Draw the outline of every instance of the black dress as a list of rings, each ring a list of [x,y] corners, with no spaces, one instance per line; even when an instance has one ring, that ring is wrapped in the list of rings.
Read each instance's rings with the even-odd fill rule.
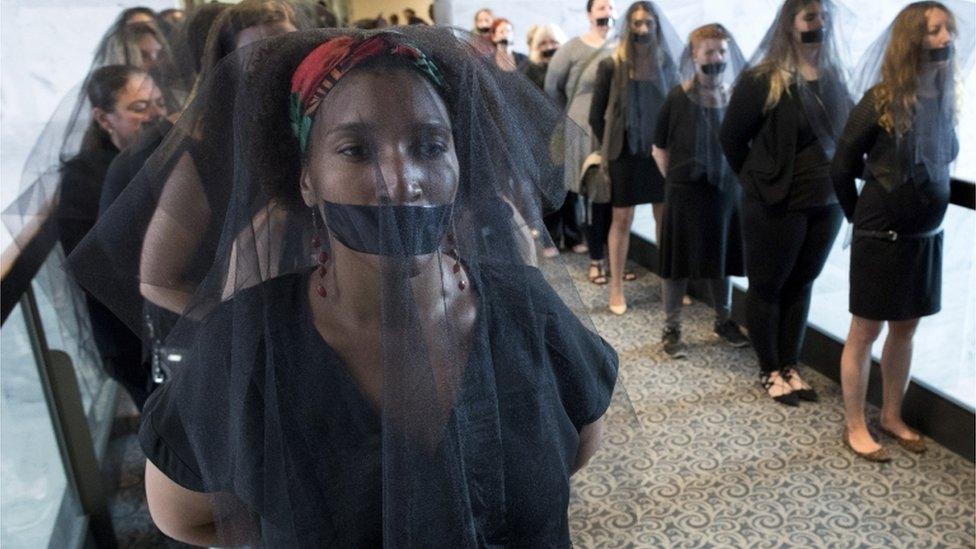
[[[873,320],[908,320],[937,313],[941,307],[941,291],[943,236],[939,229],[949,204],[950,182],[948,178],[937,181],[930,180],[924,167],[913,165],[910,135],[899,139],[881,128],[872,90],[868,92],[852,112],[841,139],[832,167],[835,189],[845,213],[854,226],[850,266],[850,313],[860,317]],[[854,182],[864,174],[864,187],[859,197]],[[885,237],[890,230],[899,235],[894,240]]]
[[[654,145],[668,152],[668,170],[660,252],[660,274],[665,279],[699,278],[707,280],[745,274],[743,247],[739,216],[740,189],[724,159],[717,139],[723,109],[703,107],[693,102],[680,84],[671,91],[659,114]],[[697,157],[707,146],[714,149],[710,163],[720,163],[726,176],[716,181],[709,181],[708,160]]]
[[[232,360],[229,352],[204,346],[202,358],[192,371],[157,390],[148,402],[140,434],[141,445],[148,458],[171,479],[192,491],[228,490],[260,514],[262,547],[381,547],[383,542],[381,432],[380,417],[338,357],[312,324],[306,275],[288,274],[243,292],[206,320],[207,332],[244,328],[232,310],[264,310],[253,319],[266,328],[251,352]],[[504,529],[486,523],[479,535],[485,544],[532,547],[569,547],[569,476],[579,447],[579,429],[601,417],[609,405],[617,370],[617,354],[599,337],[582,326],[534,268],[482,264],[480,283],[470,286],[486,304],[477,320],[465,378],[478,369],[494,370],[504,461]],[[226,425],[226,430],[253,442],[253,450],[235,460],[233,472],[206,483],[201,478],[214,477],[213,464],[226,461],[219,443],[190,442],[201,430],[200,422],[210,422],[208,433],[225,429],[219,412],[205,418],[187,418],[187,395],[207,400],[214,411],[227,406],[226,379],[250,367],[251,390],[241,406],[249,413],[243,425]],[[268,501],[268,495],[251,491],[269,481],[262,476],[283,460],[302,474],[284,478],[284,493],[306,498],[301,509],[290,513],[290,501]],[[281,393],[299,397],[281,405],[288,431],[271,445],[264,417],[270,378]],[[465,448],[466,477],[472,494],[481,493],[477,470],[479,447]],[[511,268],[530,269],[531,288],[508,288]],[[497,299],[513,292],[532,296],[524,301]],[[526,318],[546,318],[544,325],[526,327]],[[208,455],[194,455],[193,449],[207,448]],[[301,539],[292,539],[286,532],[301,531]],[[465,381],[463,394],[471,389]]]
[[[611,182],[611,204],[615,207],[630,207],[643,204],[664,202],[664,179],[648,150],[635,153],[631,152],[631,137],[627,129],[627,107],[618,98],[614,112],[607,112],[610,102],[616,65],[612,56],[599,61],[589,119],[593,134],[599,142],[606,138],[606,130],[609,125],[621,125],[625,127],[623,145],[617,158],[607,158],[608,172]],[[653,84],[640,85],[637,81],[627,78],[626,83],[628,97],[636,95],[638,89],[644,92],[635,103],[648,109],[643,115],[651,128],[655,127],[659,106],[663,104],[665,97]]]

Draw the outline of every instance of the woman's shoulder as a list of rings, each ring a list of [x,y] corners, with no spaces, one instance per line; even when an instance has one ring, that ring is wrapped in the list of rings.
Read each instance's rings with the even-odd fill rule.
[[[301,273],[287,273],[258,283],[248,287],[235,289],[233,297],[219,303],[213,311],[205,317],[204,324],[211,332],[216,330],[227,329],[234,323],[249,318],[262,322],[267,321],[267,314],[287,313],[295,305],[299,305],[305,276]]]

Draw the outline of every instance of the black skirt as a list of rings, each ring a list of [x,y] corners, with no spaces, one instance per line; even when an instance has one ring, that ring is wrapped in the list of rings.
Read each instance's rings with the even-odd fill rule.
[[[667,188],[664,213],[662,223],[662,239],[659,258],[661,277],[667,279],[681,279],[685,278],[708,279],[745,275],[743,246],[739,212],[740,189],[736,186],[724,193],[714,186],[703,182],[697,184],[681,185],[669,184]]]
[[[905,239],[893,241],[855,235],[852,243],[850,275],[850,313],[869,320],[889,321],[909,320],[935,314],[941,310],[943,235],[939,234],[921,239]]]
[[[949,202],[949,181],[915,183],[910,181],[891,189],[886,189],[870,177],[856,203],[853,223],[855,232],[851,250],[850,283],[850,312],[860,317],[873,320],[909,320],[937,313],[941,308],[943,238],[941,233],[922,238],[917,235],[931,234],[941,225]],[[894,241],[859,234],[858,231],[895,232],[903,236]],[[916,235],[913,239],[905,235]]]
[[[664,179],[652,158],[632,155],[626,137],[619,158],[608,162],[609,174],[611,182],[611,203],[613,207],[629,207],[642,204],[663,202],[665,197]]]

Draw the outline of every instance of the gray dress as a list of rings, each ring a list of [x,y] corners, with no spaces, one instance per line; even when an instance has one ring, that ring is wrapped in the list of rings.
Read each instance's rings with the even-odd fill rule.
[[[600,60],[610,55],[612,48],[599,48],[587,45],[581,38],[575,37],[560,48],[550,62],[545,81],[545,92],[567,110],[567,116],[583,131],[567,132],[565,147],[566,161],[564,179],[567,190],[578,193],[580,170],[587,156],[598,149],[590,131],[588,120],[590,107],[597,70]]]

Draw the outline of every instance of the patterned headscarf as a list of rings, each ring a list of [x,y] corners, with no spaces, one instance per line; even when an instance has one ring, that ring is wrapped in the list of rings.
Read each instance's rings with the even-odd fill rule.
[[[301,150],[305,154],[308,137],[315,114],[323,99],[342,77],[355,67],[367,60],[383,55],[399,56],[409,60],[418,71],[437,87],[443,87],[443,78],[438,68],[422,51],[410,45],[393,41],[389,33],[383,33],[365,39],[346,36],[327,41],[308,54],[295,71],[291,84],[290,112],[292,131],[299,140]]]

